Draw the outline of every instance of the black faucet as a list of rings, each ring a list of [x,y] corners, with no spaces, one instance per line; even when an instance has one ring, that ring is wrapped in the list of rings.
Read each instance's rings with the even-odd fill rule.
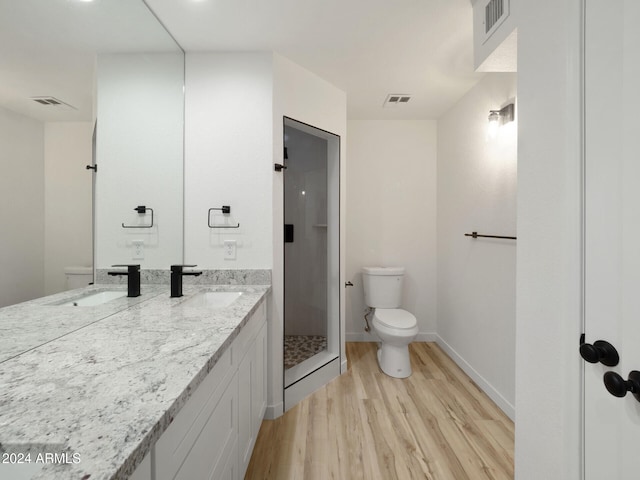
[[[171,265],[171,297],[179,297],[183,296],[182,291],[182,277],[186,275],[194,276],[198,276],[202,274],[202,271],[189,271],[187,272],[183,271],[183,268],[188,267],[194,267],[197,265]]]
[[[114,267],[127,267],[127,271],[112,271],[108,272],[108,275],[113,276],[120,276],[125,275],[129,278],[127,279],[128,289],[127,297],[136,297],[140,296],[140,286],[141,282],[140,275],[140,264],[131,264],[129,265],[111,265]]]

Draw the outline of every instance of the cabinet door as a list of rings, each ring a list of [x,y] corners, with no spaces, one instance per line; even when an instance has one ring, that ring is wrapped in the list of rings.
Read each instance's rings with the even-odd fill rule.
[[[254,344],[252,344],[240,364],[238,371],[239,390],[238,395],[238,408],[239,412],[238,431],[238,460],[239,472],[244,473],[248,465],[250,458],[253,444],[252,425],[253,421],[252,414],[252,397],[254,393],[252,388],[255,376],[255,351]]]
[[[238,416],[237,412],[238,398],[238,379],[235,375],[216,407],[208,418],[203,429],[176,475],[174,480],[194,480],[215,478],[215,473],[221,470],[226,465],[228,458],[237,458],[234,450],[237,445],[236,438]]]
[[[151,454],[147,453],[140,465],[139,465],[133,473],[129,478],[129,480],[152,480],[151,467]]]
[[[237,457],[235,454],[226,459],[226,464],[222,465],[219,469],[213,472],[213,476],[212,476],[207,480],[241,480],[237,473],[238,472]]]
[[[238,449],[239,455],[238,462],[239,472],[244,475],[249,462],[262,421],[266,407],[267,390],[266,377],[267,372],[266,353],[267,330],[265,322],[263,325],[240,365],[238,370],[239,388],[238,402],[239,406],[239,422]]]
[[[261,425],[266,410],[267,400],[267,325],[265,321],[255,341],[255,356],[256,374],[252,381],[252,433],[255,441]]]
[[[219,359],[211,371],[189,399],[157,442],[155,447],[156,459],[156,480],[173,480],[180,467],[190,453],[192,447],[203,434],[202,430],[221,403],[222,398],[228,390],[233,390],[233,395],[236,399],[237,388],[229,384],[232,380],[234,370],[232,364],[232,356],[229,348]]]

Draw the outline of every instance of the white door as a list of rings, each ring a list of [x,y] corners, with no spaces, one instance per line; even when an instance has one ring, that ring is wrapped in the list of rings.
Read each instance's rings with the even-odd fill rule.
[[[619,363],[613,366],[585,363],[584,398],[585,480],[640,479],[638,460],[640,453],[640,403],[629,389],[636,389],[628,380],[631,372],[640,369],[640,2],[636,0],[586,0],[585,71],[586,166],[585,171],[585,346],[580,350],[587,355],[605,355],[606,348],[599,343],[597,348],[589,347],[599,340],[608,341],[619,353]],[[605,386],[605,378],[609,386],[611,394]]]

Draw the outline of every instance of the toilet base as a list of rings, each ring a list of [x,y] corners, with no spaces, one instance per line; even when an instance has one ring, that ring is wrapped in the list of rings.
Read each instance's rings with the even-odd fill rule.
[[[409,354],[408,345],[398,346],[390,345],[384,342],[380,342],[377,353],[378,363],[382,371],[387,375],[396,378],[408,378],[412,373]]]

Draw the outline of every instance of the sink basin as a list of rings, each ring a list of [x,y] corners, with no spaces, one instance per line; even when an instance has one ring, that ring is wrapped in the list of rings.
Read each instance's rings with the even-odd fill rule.
[[[101,305],[110,301],[127,296],[127,291],[103,291],[101,292],[88,294],[70,301],[59,304],[61,306],[92,306]]]
[[[180,304],[184,306],[206,308],[223,308],[229,306],[241,296],[243,292],[203,292],[194,295]]]

